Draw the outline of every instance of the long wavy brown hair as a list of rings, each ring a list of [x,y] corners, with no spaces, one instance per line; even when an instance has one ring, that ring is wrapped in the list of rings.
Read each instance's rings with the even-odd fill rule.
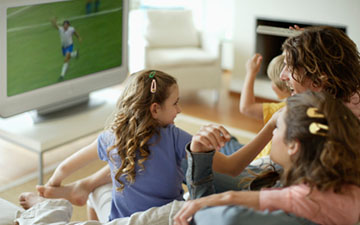
[[[349,102],[352,95],[360,92],[360,57],[355,43],[341,30],[327,26],[314,27],[306,28],[300,35],[288,38],[283,44],[281,48],[285,51],[286,62],[292,72],[293,78],[303,85],[305,78],[311,79],[315,87],[322,87],[324,91],[335,97],[343,100]],[[304,75],[295,77],[293,73],[301,69],[304,69]]]
[[[282,176],[283,185],[288,186],[303,183],[309,185],[311,189],[316,188],[320,191],[332,190],[339,193],[343,184],[352,184],[360,186],[360,122],[350,110],[345,106],[341,100],[336,99],[324,92],[314,92],[308,91],[288,98],[285,116],[286,130],[285,143],[296,141],[300,143],[300,150],[292,159],[292,165],[288,172]],[[325,136],[313,134],[309,130],[309,125],[314,122],[320,123],[328,126]],[[323,114],[325,118],[312,118],[308,116],[306,112],[309,107],[315,107],[319,113]]]
[[[149,146],[149,139],[155,134],[159,134],[159,129],[160,125],[158,121],[153,118],[149,107],[154,103],[163,104],[170,94],[168,89],[173,85],[177,83],[173,77],[163,72],[155,70],[145,70],[130,75],[125,82],[125,87],[117,103],[117,109],[111,122],[108,128],[115,134],[115,144],[108,149],[109,158],[114,162],[113,153],[109,154],[111,150],[116,149],[118,155],[121,159],[121,163],[116,173],[115,178],[120,184],[118,190],[121,191],[125,188],[124,182],[119,179],[124,176],[126,180],[129,184],[134,183],[136,175],[136,164],[140,169],[144,169],[143,165],[150,155]],[[156,89],[155,93],[150,92],[152,79],[156,79]],[[154,71],[155,75],[153,78],[149,77],[150,73]]]

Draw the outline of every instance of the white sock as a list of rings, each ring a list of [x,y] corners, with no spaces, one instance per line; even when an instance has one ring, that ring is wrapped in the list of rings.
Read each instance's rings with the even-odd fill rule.
[[[68,67],[68,62],[67,62],[63,64],[61,73],[61,77],[64,77]]]
[[[70,54],[72,58],[76,57],[78,52],[76,51],[71,52]]]

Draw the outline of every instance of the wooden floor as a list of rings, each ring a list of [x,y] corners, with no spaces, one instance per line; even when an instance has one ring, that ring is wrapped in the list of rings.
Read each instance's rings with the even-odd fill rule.
[[[181,98],[180,104],[182,108],[182,113],[197,117],[216,122],[217,123],[226,125],[238,128],[256,133],[261,129],[263,125],[262,121],[247,117],[239,112],[239,104],[240,94],[234,93],[229,91],[229,86],[231,79],[231,72],[224,72],[222,76],[222,86],[218,102],[215,103],[213,93],[210,91],[204,91],[197,94],[196,96],[192,95],[188,96],[180,92]],[[269,100],[263,99],[257,99],[260,101],[267,101]]]
[[[216,123],[222,124],[257,133],[262,127],[262,122],[245,116],[239,113],[239,94],[230,93],[228,89],[231,76],[232,73],[226,72],[222,75],[222,88],[219,97],[219,101],[215,102],[213,92],[209,91],[201,92],[196,95],[192,94],[185,95],[181,94],[180,104],[182,108],[182,113],[196,117],[212,121]],[[0,173],[0,187],[7,184],[25,177],[29,174],[33,174],[37,172],[38,159],[36,154],[6,141],[0,139],[0,164],[1,168]],[[97,135],[95,134],[70,143],[44,154],[44,161],[46,167],[60,161],[74,152],[93,141]]]

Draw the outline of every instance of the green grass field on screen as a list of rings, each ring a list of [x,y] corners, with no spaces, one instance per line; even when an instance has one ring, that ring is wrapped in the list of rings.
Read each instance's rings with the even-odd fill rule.
[[[73,37],[74,45],[74,50],[79,50],[79,58],[72,58],[69,63],[69,67],[65,76],[65,80],[62,82],[115,67],[121,65],[122,61],[122,0],[100,0],[99,12],[87,14],[85,8],[86,0],[72,0],[70,1],[9,8],[7,10],[7,95],[12,96],[29,91],[54,84],[59,82],[59,78],[64,60],[61,50],[59,32],[51,24],[51,19],[57,16],[57,24],[61,27],[64,20],[69,20],[72,25],[82,38],[81,44],[74,35]]]

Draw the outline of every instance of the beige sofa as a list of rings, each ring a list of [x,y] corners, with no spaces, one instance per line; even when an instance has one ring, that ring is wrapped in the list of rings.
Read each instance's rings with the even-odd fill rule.
[[[181,92],[185,92],[203,89],[210,89],[219,90],[221,82],[221,55],[220,43],[215,37],[199,31],[195,28],[191,11],[187,10],[146,10],[147,24],[145,34],[146,43],[145,52],[145,68],[162,70],[176,77],[178,81]]]

